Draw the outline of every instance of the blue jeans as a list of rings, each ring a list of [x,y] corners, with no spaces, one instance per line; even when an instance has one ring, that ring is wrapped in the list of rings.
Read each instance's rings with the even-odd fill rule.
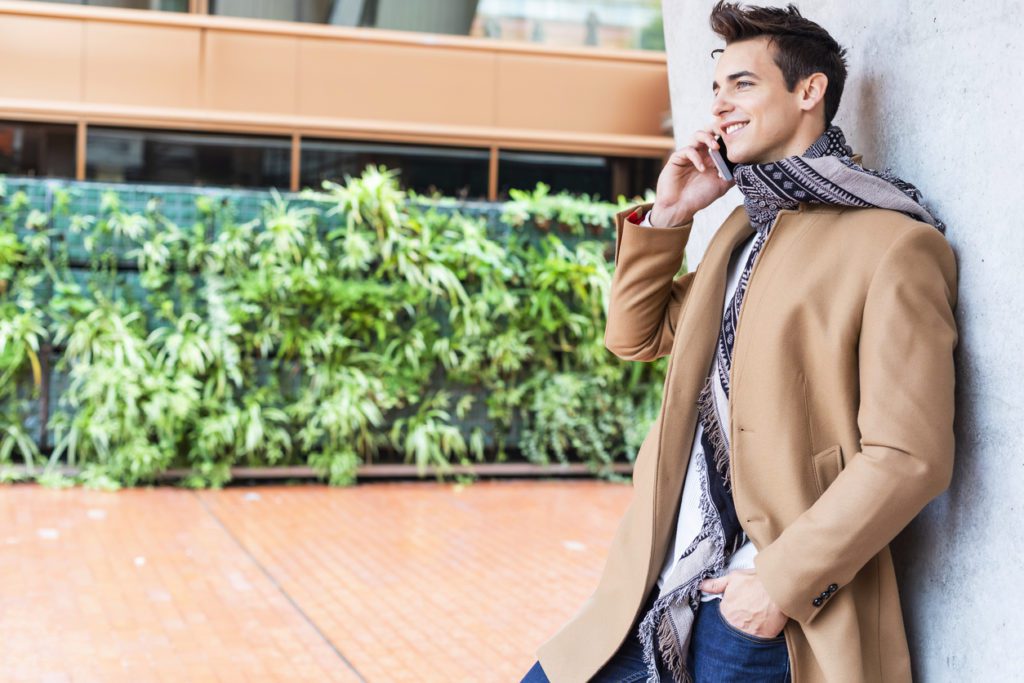
[[[701,603],[697,613],[687,659],[687,668],[697,683],[787,683],[791,680],[787,647],[783,633],[771,638],[752,635],[742,631],[725,621],[719,610],[720,598]],[[630,635],[619,649],[598,673],[591,679],[591,683],[632,683],[646,680],[647,674],[635,624]],[[550,683],[538,661],[523,678],[521,683]],[[670,683],[673,679],[658,661],[659,673],[663,683]],[[649,601],[642,614],[650,607]]]

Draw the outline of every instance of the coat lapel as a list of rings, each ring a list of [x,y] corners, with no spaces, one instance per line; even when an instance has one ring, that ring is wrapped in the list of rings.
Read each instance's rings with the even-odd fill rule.
[[[668,368],[662,404],[661,426],[655,482],[653,547],[648,570],[648,586],[652,585],[660,570],[677,512],[697,419],[697,397],[710,367],[722,320],[729,261],[735,248],[754,233],[742,205],[735,208],[714,235],[698,267],[700,271],[689,294],[690,300],[685,307],[685,320],[678,320]],[[686,357],[679,363],[674,362],[680,355]]]

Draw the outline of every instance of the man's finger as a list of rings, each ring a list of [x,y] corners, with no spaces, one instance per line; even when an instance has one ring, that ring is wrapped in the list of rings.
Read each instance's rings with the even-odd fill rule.
[[[700,587],[703,591],[711,593],[720,593],[724,591],[728,582],[728,575],[721,577],[706,579],[702,582]]]

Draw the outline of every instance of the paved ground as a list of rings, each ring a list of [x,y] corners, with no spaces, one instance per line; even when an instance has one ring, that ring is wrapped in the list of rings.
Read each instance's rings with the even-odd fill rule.
[[[521,482],[477,483],[464,488],[432,483],[368,484],[346,489],[311,486],[271,486],[195,492],[164,487],[107,493],[79,489],[55,491],[27,485],[0,487],[0,681],[368,681],[417,681],[517,682],[534,660],[534,648],[570,617],[594,588],[615,527],[632,493],[628,485],[593,482]]]

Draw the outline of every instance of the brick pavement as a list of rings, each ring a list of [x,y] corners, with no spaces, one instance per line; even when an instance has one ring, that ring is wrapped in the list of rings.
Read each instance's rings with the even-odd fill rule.
[[[574,612],[593,590],[615,527],[631,496],[630,486],[590,481],[505,481],[460,486],[428,482],[367,484],[345,489],[311,485],[243,487],[197,492],[165,487],[106,493],[78,489],[51,491],[32,485],[0,486],[0,681],[133,681],[518,681],[534,660],[534,648]]]

